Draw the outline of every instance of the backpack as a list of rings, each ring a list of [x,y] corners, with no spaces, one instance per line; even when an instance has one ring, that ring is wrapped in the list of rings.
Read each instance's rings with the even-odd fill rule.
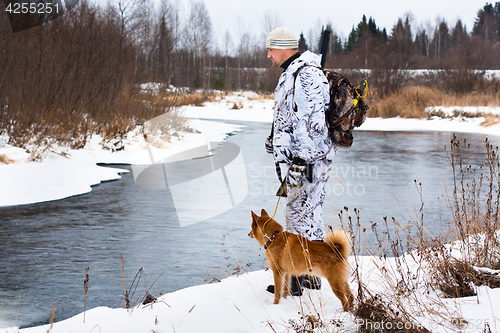
[[[325,113],[325,119],[328,129],[330,139],[340,148],[350,148],[353,141],[353,129],[362,125],[366,119],[366,115],[369,108],[363,99],[367,93],[367,81],[363,80],[360,85],[356,88],[351,84],[347,78],[335,72],[331,72],[326,69],[322,70],[329,84],[329,89],[330,101],[329,106]],[[309,65],[303,65],[294,73],[294,81],[296,80],[300,70]]]
[[[338,147],[345,148],[351,147],[353,140],[353,131],[355,127],[359,127],[366,119],[366,114],[369,107],[362,98],[366,96],[367,88],[367,81],[363,80],[361,84],[356,88],[344,77],[337,73],[322,69],[329,83],[330,102],[329,107],[325,113],[325,117],[331,139]]]

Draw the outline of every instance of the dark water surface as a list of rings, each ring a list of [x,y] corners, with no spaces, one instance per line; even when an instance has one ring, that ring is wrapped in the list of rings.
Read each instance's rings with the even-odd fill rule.
[[[121,255],[123,256],[125,271],[125,284],[128,290],[139,268],[144,268],[133,300],[140,299],[159,276],[163,274],[149,291],[154,295],[171,292],[190,286],[206,283],[215,278],[220,279],[231,273],[238,262],[243,265],[251,263],[249,270],[260,270],[266,265],[263,254],[255,240],[247,238],[250,227],[250,210],[260,211],[262,207],[273,213],[277,201],[276,192],[278,185],[271,156],[265,153],[263,143],[271,125],[258,123],[239,123],[248,126],[227,140],[240,146],[247,172],[248,196],[244,201],[229,211],[209,220],[180,228],[170,193],[166,190],[147,190],[135,185],[132,172],[123,174],[121,180],[104,183],[93,188],[91,193],[58,201],[0,209],[0,327],[15,326],[30,326],[48,322],[53,303],[57,304],[56,321],[62,320],[83,311],[85,268],[89,267],[90,282],[87,297],[87,309],[99,306],[120,306],[124,305]],[[345,206],[361,209],[361,225],[369,229],[373,221],[383,225],[382,216],[396,217],[400,221],[406,220],[420,208],[420,199],[414,180],[422,184],[425,207],[425,223],[429,230],[439,236],[449,220],[450,211],[442,197],[452,183],[451,167],[445,152],[452,137],[452,133],[420,132],[367,132],[357,131],[353,148],[339,151],[335,159],[328,195],[324,208],[325,224],[339,226],[338,212]],[[479,165],[485,163],[482,135],[460,134],[458,138],[465,139],[471,144],[470,164]],[[366,253],[376,250],[376,243],[368,234],[363,241]],[[280,204],[276,220],[283,222],[284,205]],[[489,139],[498,146],[498,137]],[[117,167],[130,169],[129,165]]]

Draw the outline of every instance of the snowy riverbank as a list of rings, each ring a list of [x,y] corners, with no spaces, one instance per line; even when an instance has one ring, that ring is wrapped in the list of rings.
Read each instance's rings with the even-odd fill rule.
[[[2,177],[2,186],[0,192],[0,207],[56,200],[90,192],[91,187],[105,181],[120,179],[120,173],[128,171],[101,167],[95,164],[100,163],[125,164],[151,164],[150,155],[147,148],[149,144],[137,130],[128,134],[123,142],[125,149],[118,152],[107,151],[101,144],[102,138],[95,134],[83,149],[73,150],[57,147],[47,150],[43,162],[27,162],[30,155],[24,149],[8,146],[6,137],[0,137],[0,155],[12,162],[8,164],[0,164],[0,173]],[[164,144],[162,151],[172,155],[188,149],[196,147],[207,141],[206,134],[210,134],[209,141],[222,141],[228,134],[239,130],[240,126],[225,123],[217,120],[227,120],[272,123],[273,100],[259,99],[257,95],[252,93],[241,93],[228,96],[219,102],[205,103],[203,107],[185,106],[180,110],[183,115],[192,119],[191,126],[199,133],[183,133],[179,136],[174,136],[171,142]],[[480,126],[484,121],[483,117],[473,118],[462,117],[454,118],[445,118],[433,117],[432,119],[370,118],[358,129],[370,131],[440,131],[460,133],[478,133],[491,136],[500,134],[500,124],[487,127]],[[479,111],[484,114],[498,112],[498,108],[489,108],[481,107]],[[196,121],[198,117],[204,120]],[[206,130],[200,130],[200,126]]]
[[[53,327],[43,326],[19,330],[23,332],[194,332],[279,332],[293,331],[292,326],[302,324],[301,314],[319,314],[329,326],[327,331],[355,331],[355,320],[352,315],[341,312],[341,305],[324,280],[322,291],[308,291],[304,297],[284,300],[278,305],[272,305],[272,295],[265,291],[265,287],[273,282],[271,271],[258,271],[238,276],[231,276],[220,283],[196,286],[165,295],[152,305],[140,306],[131,310],[100,307],[86,311],[84,324],[83,314],[55,323]],[[5,138],[0,138],[0,154],[15,162],[0,166],[2,185],[0,192],[0,206],[7,206],[54,200],[89,192],[92,186],[108,180],[119,179],[123,170],[100,167],[95,163],[121,163],[146,164],[151,163],[149,145],[138,132],[132,132],[124,141],[124,150],[112,153],[102,147],[100,137],[94,136],[82,150],[65,150],[55,147],[42,162],[27,162],[29,155],[26,151],[6,145]],[[163,151],[172,155],[200,145],[207,141],[218,141],[239,130],[240,126],[220,121],[227,120],[271,123],[273,100],[259,100],[255,94],[246,93],[229,96],[219,102],[205,103],[203,107],[182,107],[182,113],[193,120],[192,126],[200,133],[182,133],[170,142],[162,144]],[[482,332],[487,321],[493,332],[500,330],[500,308],[495,304],[500,304],[500,291],[483,286],[477,288],[478,296],[459,299],[444,299],[421,284],[416,290],[411,299],[414,312],[419,323],[435,332],[450,332],[457,329],[451,323],[443,320],[438,314],[447,312],[447,317],[463,318],[468,320],[468,331]],[[368,119],[359,130],[374,131],[442,131],[460,133],[479,133],[487,136],[500,135],[500,124],[487,127],[480,126],[484,118],[442,118],[434,117],[430,119]],[[376,257],[359,257],[362,280],[373,290],[383,294],[388,286],[397,284],[397,278],[382,274],[380,268],[384,267],[394,272],[396,264],[395,259],[382,260]],[[17,332],[16,323],[6,323],[0,332]],[[411,268],[420,275],[423,282],[426,277],[414,262]],[[435,312],[430,314],[424,304],[432,304]],[[481,113],[496,113],[496,109],[480,109]],[[351,288],[355,291],[357,286],[351,282]],[[350,262],[354,267],[354,258],[350,257]]]
[[[323,278],[323,289],[316,291],[306,290],[303,296],[284,299],[277,305],[272,305],[273,295],[266,291],[265,287],[273,282],[272,272],[268,270],[249,273],[224,279],[220,283],[196,286],[165,295],[152,304],[138,306],[131,309],[114,309],[103,307],[95,308],[55,324],[24,329],[10,328],[0,330],[9,333],[66,333],[115,332],[126,333],[149,332],[187,332],[304,332],[308,325],[304,317],[308,315],[319,317],[324,325],[311,332],[356,332],[357,325],[387,325],[387,323],[367,323],[355,318],[352,314],[343,312],[341,305]],[[466,332],[483,332],[486,322],[493,332],[497,332],[500,327],[500,289],[491,289],[485,286],[477,287],[477,296],[458,299],[441,298],[438,292],[426,287],[426,276],[408,255],[406,259],[412,274],[418,277],[415,290],[410,297],[403,297],[397,300],[404,302],[414,317],[411,329],[427,328],[433,332],[453,332],[459,330],[449,318],[462,320]],[[395,258],[381,259],[377,257],[358,257],[359,270],[362,280],[373,292],[383,296],[398,283],[397,266]],[[351,266],[355,267],[354,258],[350,257],[349,262]],[[355,293],[357,286],[351,282],[350,286]],[[401,322],[402,328],[411,323]]]

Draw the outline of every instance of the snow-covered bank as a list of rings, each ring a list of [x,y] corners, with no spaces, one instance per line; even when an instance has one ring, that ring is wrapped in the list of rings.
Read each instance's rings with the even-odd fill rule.
[[[43,202],[61,199],[90,192],[91,187],[105,181],[120,179],[120,174],[129,171],[124,169],[101,167],[96,163],[123,164],[151,164],[149,146],[152,151],[159,151],[157,147],[161,145],[162,158],[196,147],[206,142],[206,137],[200,130],[200,126],[210,127],[211,140],[218,141],[224,140],[228,134],[239,130],[239,126],[210,121],[198,121],[193,123],[191,127],[199,131],[194,133],[183,133],[179,136],[173,137],[171,142],[153,142],[151,146],[138,131],[131,132],[123,142],[125,149],[115,152],[103,148],[101,137],[97,135],[93,136],[83,149],[73,150],[56,147],[57,153],[53,153],[49,150],[42,162],[28,162],[30,155],[24,149],[18,148],[5,144],[0,147],[0,154],[8,158],[12,163],[0,165],[1,184],[0,191],[0,207]]]
[[[323,286],[321,290],[306,290],[303,296],[284,299],[277,305],[272,304],[273,296],[265,290],[268,285],[273,283],[272,271],[268,270],[248,273],[238,276],[231,276],[218,283],[188,288],[162,296],[155,303],[148,305],[139,305],[132,309],[114,309],[103,307],[95,308],[55,324],[29,328],[19,330],[13,327],[1,330],[10,333],[64,333],[115,332],[126,333],[149,332],[205,332],[306,332],[299,329],[308,327],[305,318],[308,314],[320,319],[324,325],[313,332],[357,332],[357,324],[368,325],[351,314],[343,312],[340,302],[333,293],[326,280],[322,280]],[[413,274],[418,276],[419,283],[411,297],[404,297],[398,301],[406,302],[415,318],[414,325],[427,328],[434,332],[449,332],[458,330],[452,319],[468,320],[464,332],[482,332],[487,322],[493,332],[497,332],[500,318],[500,309],[496,306],[500,298],[500,289],[491,289],[485,286],[477,287],[478,296],[459,299],[444,299],[439,297],[438,292],[428,289],[424,283],[426,278],[418,266],[408,255],[406,259]],[[397,283],[397,264],[395,258],[366,257],[358,257],[359,269],[362,282],[383,299]],[[349,257],[350,266],[355,267],[354,258]],[[357,285],[351,282],[351,288],[356,293]],[[384,325],[384,323],[373,323],[369,325]]]
[[[475,133],[490,136],[500,136],[500,123],[487,127],[480,125],[486,120],[482,117],[476,118],[466,118],[462,117],[454,118],[446,118],[432,117],[432,119],[406,119],[397,117],[395,118],[368,118],[362,126],[357,130],[374,131],[431,131],[442,132],[465,133]]]
[[[51,333],[64,332],[102,332],[118,332],[122,333],[133,332],[191,332],[273,332],[268,326],[268,322],[281,331],[284,325],[288,325],[288,319],[299,317],[296,310],[300,309],[300,301],[304,302],[303,306],[312,307],[312,302],[305,297],[284,300],[277,306],[272,304],[273,296],[264,289],[273,281],[271,271],[258,271],[242,275],[238,277],[232,276],[219,283],[204,285],[188,288],[162,296],[157,302],[151,305],[141,306],[129,310],[123,309],[97,308],[87,311],[83,323],[83,312],[76,316],[54,324]],[[321,292],[311,292],[311,298],[316,301],[320,296],[323,300],[323,310],[328,318],[343,318],[347,316],[341,313],[341,304],[329,288],[324,288]],[[19,330],[28,333],[48,332],[50,325]],[[15,329],[7,329],[6,332],[19,332]]]

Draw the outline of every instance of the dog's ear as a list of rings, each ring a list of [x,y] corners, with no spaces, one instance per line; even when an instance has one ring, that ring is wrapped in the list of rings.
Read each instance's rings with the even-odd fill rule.
[[[261,212],[261,216],[263,217],[266,216],[264,217],[269,217],[269,216],[266,210],[264,209],[262,209]]]
[[[260,217],[252,211],[251,210],[252,218],[252,225],[254,224],[258,224],[258,222],[260,219]]]

